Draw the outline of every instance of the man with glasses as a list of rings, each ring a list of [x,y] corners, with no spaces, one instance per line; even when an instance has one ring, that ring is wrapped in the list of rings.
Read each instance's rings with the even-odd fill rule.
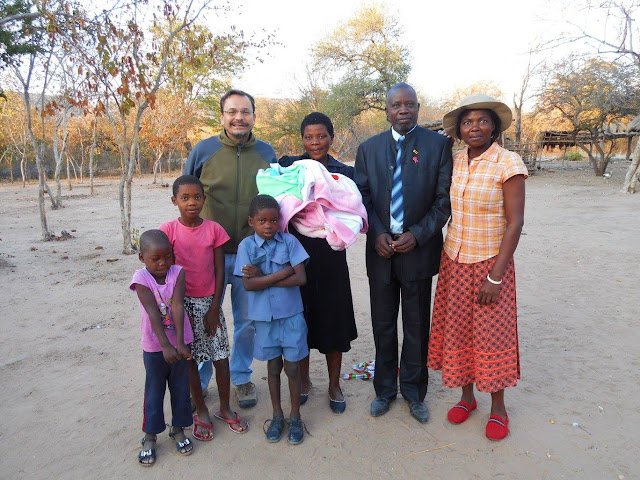
[[[451,212],[449,193],[452,170],[452,154],[448,138],[417,125],[419,105],[415,90],[407,83],[398,83],[387,92],[385,112],[391,128],[367,140],[359,146],[356,158],[354,179],[360,190],[368,213],[369,227],[367,234],[366,263],[369,280],[372,324],[376,351],[374,385],[376,396],[371,405],[371,416],[380,416],[387,412],[398,391],[398,375],[400,382],[400,392],[408,403],[411,415],[422,424],[428,421],[429,413],[424,401],[428,384],[427,353],[429,333],[431,289],[432,276],[437,274],[443,242],[442,230]],[[398,365],[398,313],[401,300],[402,307],[403,342],[400,360]]]
[[[225,254],[225,286],[230,283],[234,331],[230,368],[231,380],[236,387],[239,406],[243,408],[254,407],[257,402],[255,387],[251,380],[255,328],[252,321],[248,320],[247,294],[243,287],[241,278],[233,275],[238,243],[253,232],[247,222],[250,200],[259,193],[256,184],[256,174],[258,170],[277,162],[274,150],[270,145],[257,139],[252,132],[255,121],[255,102],[252,96],[240,90],[230,90],[221,97],[220,102],[222,130],[220,134],[200,141],[191,152],[187,161],[184,173],[197,176],[204,185],[206,198],[201,217],[220,222],[231,238],[223,247]],[[213,374],[212,361],[201,363],[199,369],[202,388],[205,392]]]

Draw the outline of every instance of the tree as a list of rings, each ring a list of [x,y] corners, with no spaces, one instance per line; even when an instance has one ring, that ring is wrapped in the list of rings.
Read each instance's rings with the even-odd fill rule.
[[[478,81],[470,85],[456,89],[450,94],[444,97],[442,101],[442,106],[445,112],[447,112],[457,108],[465,97],[477,94],[485,94],[499,100],[503,97],[503,93],[497,84],[492,81]]]
[[[384,124],[385,93],[395,84],[406,80],[411,68],[408,50],[402,46],[401,30],[395,17],[389,14],[388,9],[374,5],[360,9],[352,18],[335,28],[327,40],[320,41],[312,48],[313,64],[306,69],[306,78],[298,87],[299,94],[295,99],[261,102],[259,108],[267,114],[259,114],[256,129],[262,137],[269,141],[279,153],[299,152],[302,148],[299,129],[303,117],[312,111],[320,111],[331,117],[335,130],[335,138],[331,153],[342,159],[354,158],[357,146],[366,138],[376,131],[377,126]],[[263,123],[260,118],[269,118],[268,123]]]
[[[43,240],[48,241],[54,237],[48,228],[44,198],[45,188],[51,198],[53,209],[59,206],[47,182],[44,167],[44,161],[46,145],[45,136],[45,117],[54,107],[45,100],[54,69],[53,61],[57,38],[51,22],[59,16],[63,16],[68,6],[64,0],[57,0],[46,4],[48,10],[42,11],[43,5],[29,2],[20,2],[26,4],[26,11],[19,13],[18,17],[28,18],[32,20],[29,43],[35,47],[29,51],[28,61],[23,73],[19,60],[13,61],[10,65],[21,86],[27,122],[27,133],[35,154],[35,161],[39,179],[38,200],[40,215],[42,236]],[[35,132],[33,114],[31,106],[31,90],[34,81],[39,82],[40,124],[40,137]]]
[[[11,182],[13,182],[13,164],[14,158],[19,166],[23,187],[25,187],[27,174],[26,163],[30,157],[29,144],[30,143],[27,131],[26,118],[24,107],[21,107],[22,99],[20,95],[14,92],[6,92],[6,102],[0,102],[0,123],[3,127],[0,131],[0,139],[5,157],[10,169],[10,174]]]
[[[89,148],[89,170],[90,190],[90,194],[93,195],[94,193],[94,180],[95,158],[95,153],[97,145],[97,141],[98,121],[100,117],[99,113],[96,111],[93,116],[93,120],[91,124],[92,128],[91,144]]]
[[[90,95],[79,96],[75,105],[104,114],[109,123],[121,157],[122,172],[119,187],[119,199],[124,253],[129,254],[135,251],[131,235],[131,192],[134,169],[140,165],[139,159],[142,121],[147,110],[155,108],[157,92],[165,85],[193,86],[194,82],[181,76],[193,71],[185,65],[190,65],[200,72],[211,70],[218,72],[217,62],[228,55],[220,47],[231,43],[246,48],[242,32],[234,32],[223,35],[220,44],[214,42],[217,37],[201,33],[209,31],[195,23],[205,9],[220,9],[214,4],[214,0],[165,0],[152,8],[143,0],[134,0],[126,3],[118,3],[94,16],[82,11],[54,26],[55,31],[65,38],[65,47],[73,51],[80,69],[85,75]],[[150,35],[145,35],[142,25],[150,25]],[[153,18],[145,18],[153,9]]]
[[[572,125],[574,133],[583,132],[588,134],[592,148],[582,143],[577,144],[588,156],[596,175],[604,174],[613,151],[614,140],[605,136],[607,126],[615,122],[623,121],[640,108],[640,83],[635,69],[627,65],[607,62],[599,59],[588,59],[571,57],[560,62],[550,69],[539,96],[538,110],[545,113],[555,110]]]
[[[27,66],[23,69],[18,62],[11,65],[23,91],[25,108],[27,112],[27,129],[35,154],[37,166],[42,183],[42,187],[49,195],[53,209],[62,208],[60,176],[61,166],[67,139],[60,140],[60,128],[66,129],[66,121],[70,108],[67,93],[63,91],[57,98],[53,98],[51,90],[63,66],[58,55],[61,54],[57,36],[49,31],[49,20],[44,14],[35,18],[38,23],[33,35],[38,36],[38,51],[30,54]],[[55,125],[52,132],[53,140],[53,149],[55,164],[54,176],[56,184],[56,194],[53,193],[46,179],[44,164],[47,149],[48,127],[47,122],[48,118],[55,118]],[[37,88],[39,93],[33,97],[36,105],[33,113],[31,109],[33,90]],[[50,6],[60,9],[66,8],[64,1]],[[38,116],[33,118],[34,112]],[[48,236],[43,233],[44,239]],[[52,10],[51,15],[56,15]]]
[[[199,2],[192,0],[185,2],[164,2],[153,17],[152,29],[165,32],[158,41],[148,41],[141,27],[144,21],[144,9],[141,1],[135,1],[121,8],[103,11],[95,17],[89,18],[86,14],[76,19],[73,25],[74,29],[57,28],[65,37],[67,47],[74,49],[79,64],[83,64],[90,91],[98,93],[97,107],[109,121],[121,155],[122,171],[119,187],[119,200],[123,241],[123,253],[130,254],[136,250],[132,240],[131,209],[131,194],[133,174],[138,158],[140,135],[143,117],[148,108],[154,109],[157,91],[166,80],[172,44],[181,32],[190,28],[205,8],[211,4],[210,0]],[[211,58],[215,59],[215,45],[201,45]],[[88,98],[77,101],[79,105],[88,106]],[[185,62],[197,56],[192,54]]]
[[[43,161],[44,163],[45,145],[43,139],[37,137],[34,132],[31,104],[30,90],[32,78],[34,74],[36,63],[36,54],[29,54],[29,60],[27,69],[27,73],[24,77],[20,70],[14,66],[16,75],[23,87],[23,99],[25,103],[25,110],[27,118],[27,132],[35,154],[35,161],[39,179],[38,200],[40,215],[42,237],[44,241],[48,241],[53,238],[53,234],[49,231],[47,222],[44,198],[45,187],[48,190],[53,202],[53,197],[46,182]],[[47,70],[45,69],[44,74],[45,78],[43,90],[46,89]]]
[[[0,70],[12,65],[19,65],[21,57],[28,54],[35,54],[41,51],[41,47],[34,39],[33,35],[36,29],[35,19],[39,16],[39,12],[35,11],[31,3],[23,0],[0,0]],[[0,96],[6,100],[6,96],[2,89],[0,89]]]
[[[527,66],[523,75],[519,90],[513,94],[514,133],[516,143],[519,144],[522,142],[522,135],[523,105],[525,101],[532,97],[532,94],[528,93],[532,79],[536,76],[544,69],[545,61],[543,60],[539,61],[535,59],[535,55],[539,52],[539,47],[533,47],[529,49]]]
[[[329,99],[329,92],[314,83],[314,78],[310,74],[306,85],[299,85],[299,95],[297,99],[271,100],[258,99],[256,108],[259,113],[255,129],[259,136],[272,144],[278,154],[296,154],[301,153],[303,149],[300,132],[300,124],[304,117],[312,111],[320,111],[331,117],[335,132],[335,138],[329,154],[346,161],[354,159],[358,145],[367,138],[385,128],[386,124],[384,114],[378,110],[370,110],[362,112],[354,117],[341,116],[337,108]]]
[[[411,69],[409,50],[403,46],[401,31],[397,19],[381,6],[375,5],[362,8],[355,16],[337,27],[327,40],[320,41],[312,50],[317,72],[336,72],[340,79],[330,83],[329,94],[327,101],[338,122],[348,123],[362,112],[372,109],[377,110],[384,110],[386,93],[396,83],[406,81]]]
[[[573,30],[569,36],[560,40],[562,42],[584,42],[588,45],[599,55],[619,62],[625,59],[636,66],[636,75],[640,77],[640,27],[637,16],[640,6],[637,0],[602,0],[598,2],[592,2],[587,0],[578,7],[587,13],[593,13],[602,21],[583,24],[577,24],[571,21],[569,23]],[[626,173],[622,193],[633,193],[637,190],[640,179],[640,139],[636,143],[631,159],[631,163]],[[635,115],[640,114],[640,110],[636,110]]]
[[[157,173],[160,172],[162,182],[162,161],[167,154],[167,166],[172,155],[183,150],[184,144],[187,139],[187,133],[195,124],[197,118],[194,111],[194,104],[180,95],[174,95],[167,90],[160,90],[156,99],[156,106],[152,115],[147,116],[143,122],[141,132],[141,138],[145,144],[153,153],[154,160],[153,169],[154,176],[153,183],[157,182]]]

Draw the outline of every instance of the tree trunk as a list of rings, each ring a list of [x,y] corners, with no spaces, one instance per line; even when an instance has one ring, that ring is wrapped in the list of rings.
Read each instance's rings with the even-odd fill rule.
[[[78,125],[78,130],[80,147],[81,161],[79,166],[80,174],[80,184],[84,183],[83,182],[83,172],[85,157],[85,150],[81,132],[79,127]],[[76,177],[77,179],[77,175],[76,173]]]
[[[157,183],[157,176],[159,172],[160,178],[160,184],[164,184],[163,178],[162,163],[162,159],[164,155],[164,149],[161,149],[153,153],[155,154],[156,160],[154,164],[153,170],[154,178],[152,183],[155,184]]]
[[[121,180],[119,186],[119,200],[120,206],[123,241],[123,254],[134,254],[137,248],[133,245],[132,238],[131,209],[132,185],[132,180],[136,165],[139,154],[138,132],[140,123],[145,107],[139,109],[134,127],[129,149],[126,148],[126,135],[123,135],[122,149],[124,153],[123,156],[123,163],[127,168],[123,170]]]
[[[82,156],[82,161],[80,165],[78,165],[78,169],[80,173],[80,176],[79,183],[82,184],[84,183],[83,175],[84,161],[84,153]],[[78,177],[77,172],[74,168],[74,175],[76,176],[76,180],[78,183]]]
[[[55,202],[55,198],[53,193],[46,179],[46,172],[44,172],[43,175],[44,188],[48,194],[52,203],[52,209],[56,209],[59,208]]]
[[[70,167],[69,163],[70,163],[68,156],[67,155],[66,162],[66,171],[68,187],[69,191],[72,191],[72,185],[70,175]]]
[[[54,196],[55,200],[54,200],[52,208],[57,209],[62,206],[61,195],[61,184],[60,177],[61,165],[56,165],[55,172],[54,176],[56,185],[56,192]]]
[[[522,98],[521,96],[519,105],[516,101],[516,97],[514,93],[514,118],[515,141],[517,145],[521,143],[522,119]]]
[[[160,162],[160,160],[161,159],[157,158],[153,166],[153,179],[152,184],[156,184],[157,182],[157,175]]]
[[[66,143],[68,138],[67,123],[67,117],[70,107],[66,104],[61,117],[56,124],[54,132],[54,146],[53,150],[56,164],[55,172],[56,190],[56,204],[53,209],[62,208],[61,191],[61,180],[60,176],[63,158],[66,150]],[[62,144],[59,145],[60,140],[59,129],[62,125]],[[69,176],[69,166],[67,160],[67,176]],[[71,191],[71,183],[69,177],[69,188]]]
[[[89,159],[89,167],[90,189],[90,194],[93,195],[94,193],[94,154],[97,142],[97,136],[96,132],[97,122],[97,117],[94,122],[93,129],[93,134],[92,143],[90,148]]]
[[[141,180],[142,176],[141,168],[140,155],[140,148],[138,145],[136,148],[135,155],[133,155],[135,163],[135,166],[137,167],[138,175],[138,176]]]
[[[40,215],[42,235],[44,241],[49,241],[53,239],[53,234],[48,229],[45,206],[44,191],[48,186],[45,180],[44,167],[43,169],[42,160],[44,147],[41,148],[36,148],[36,165],[38,173],[39,184],[38,193],[38,200]]]
[[[26,160],[25,156],[23,155],[20,162],[20,169],[22,181],[22,187],[24,188],[27,186],[26,185],[25,164]]]
[[[54,141],[54,155],[56,164],[54,173],[54,177],[56,185],[56,190],[55,199],[52,199],[52,208],[55,209],[62,207],[61,194],[61,184],[60,175],[61,169],[62,159],[57,150],[57,131],[56,134],[56,138]]]
[[[29,140],[34,150],[39,182],[38,191],[38,201],[40,216],[42,237],[44,241],[50,241],[53,236],[48,229],[46,214],[44,195],[44,189],[46,185],[44,174],[44,168],[42,164],[42,160],[44,155],[44,144],[40,145],[33,130],[31,111],[30,95],[29,91],[31,75],[34,69],[35,55],[30,56],[28,75],[26,80],[21,74],[19,69],[15,69],[16,74],[20,81],[23,87],[23,98],[27,120],[27,132]],[[24,172],[23,174],[23,188],[24,186]]]
[[[12,184],[14,183],[13,166],[13,156],[14,155],[10,154],[9,159],[9,163],[10,179],[10,183]]]
[[[43,165],[43,176],[44,186],[45,190],[49,196],[51,202],[52,208],[54,210],[58,208],[57,205],[55,196],[47,181],[46,172]]]
[[[127,166],[122,172],[121,179],[119,183],[119,201],[121,217],[121,222],[123,241],[123,254],[132,254],[136,252],[132,242],[131,207],[132,180],[135,168],[136,158],[136,145],[132,145],[130,150],[123,148],[123,164]]]
[[[76,183],[80,183],[78,177],[78,171],[81,167],[74,161],[73,157],[71,157],[67,155],[68,159],[69,159]]]
[[[581,144],[577,144],[578,147],[585,151],[591,164],[593,170],[596,176],[602,175],[602,173],[599,173],[599,166],[598,161],[596,157],[593,153],[591,146],[588,148]],[[563,162],[564,164],[564,159],[567,155],[563,156]]]
[[[634,151],[632,155],[632,161],[626,173],[623,185],[622,192],[625,193],[635,193],[638,185],[640,174],[640,137],[636,143]]]
[[[601,136],[598,130],[591,131],[590,142],[588,150],[583,144],[577,144],[577,146],[586,152],[596,176],[601,176],[605,173],[613,150],[614,142],[610,143],[611,147],[608,153],[605,150],[604,134]]]
[[[119,184],[119,201],[121,217],[121,222],[123,241],[123,254],[133,254],[134,251],[131,239],[131,189],[132,179],[127,170],[122,175]]]

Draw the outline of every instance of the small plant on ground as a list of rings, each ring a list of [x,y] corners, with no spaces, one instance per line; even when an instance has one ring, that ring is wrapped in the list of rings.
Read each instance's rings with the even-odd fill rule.
[[[582,155],[581,153],[577,151],[572,151],[574,152],[569,152],[564,155],[564,159],[568,161],[582,161],[583,159]]]
[[[134,252],[139,251],[140,237],[140,229],[134,227],[133,229],[132,227],[131,238],[131,244],[134,251]]]

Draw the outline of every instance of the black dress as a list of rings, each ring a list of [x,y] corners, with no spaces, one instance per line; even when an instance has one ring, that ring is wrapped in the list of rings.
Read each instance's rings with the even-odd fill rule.
[[[309,261],[305,266],[307,282],[301,289],[305,317],[308,329],[308,346],[326,354],[336,351],[347,352],[351,347],[350,343],[357,335],[348,267],[346,257],[346,251],[334,251],[325,239],[307,237],[298,232],[290,222],[288,231],[297,238],[310,256]],[[339,173],[353,179],[353,168],[342,163],[329,156],[327,170],[332,173]],[[283,166],[288,166],[298,159],[310,158],[306,154],[301,156],[284,156],[278,162]]]

